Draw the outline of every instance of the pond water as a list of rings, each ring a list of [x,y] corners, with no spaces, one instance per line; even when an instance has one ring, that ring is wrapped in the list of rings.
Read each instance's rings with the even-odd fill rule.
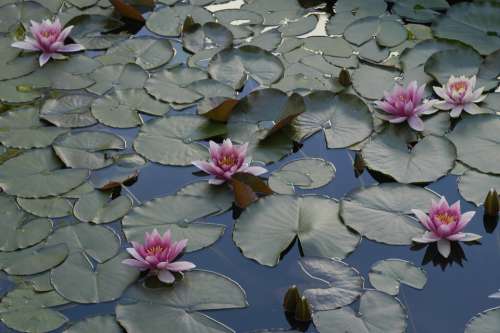
[[[397,229],[391,219],[409,219],[418,225],[409,209],[373,208],[373,214],[390,213],[377,227],[369,227],[370,216],[361,221],[366,229],[351,221],[364,215],[315,211],[305,217],[339,221],[336,231],[365,236],[351,251],[343,250],[343,261],[362,275],[365,289],[374,289],[368,277],[372,265],[383,259],[402,259],[424,269],[428,281],[419,289],[402,284],[398,293],[384,304],[379,297],[365,314],[374,321],[362,332],[462,332],[474,315],[500,305],[500,299],[487,297],[500,288],[500,230],[493,219],[484,220],[482,201],[490,187],[500,186],[499,101],[497,89],[500,70],[500,30],[494,21],[500,21],[500,7],[493,4],[455,4],[444,1],[403,1],[398,6],[379,1],[338,1],[336,16],[329,12],[332,1],[258,0],[218,1],[193,0],[189,8],[182,2],[165,0],[154,9],[142,6],[147,25],[135,33],[136,37],[170,39],[173,51],[166,46],[135,63],[151,68],[125,67],[127,55],[142,52],[134,48],[106,53],[107,47],[87,47],[86,55],[104,62],[86,73],[85,59],[74,60],[74,69],[63,67],[61,59],[26,72],[7,63],[0,79],[0,98],[6,110],[0,117],[0,163],[0,186],[5,192],[0,199],[14,198],[34,215],[46,217],[47,206],[35,213],[39,198],[69,199],[75,210],[54,218],[54,230],[27,245],[6,249],[9,239],[0,238],[0,266],[4,271],[0,277],[0,332],[92,332],[91,328],[70,329],[74,322],[107,314],[112,321],[102,332],[148,332],[155,327],[169,333],[169,322],[189,333],[246,332],[275,329],[292,330],[283,310],[283,298],[289,287],[296,284],[301,292],[318,286],[319,280],[305,274],[299,259],[330,253],[330,249],[308,249],[307,238],[318,244],[336,238],[332,230],[317,228],[326,235],[308,235],[306,222],[291,233],[298,234],[275,265],[261,265],[272,246],[264,241],[255,249],[241,250],[234,242],[239,237],[262,238],[273,229],[235,232],[235,223],[256,223],[262,216],[252,208],[270,198],[262,197],[239,215],[224,205],[220,196],[233,196],[226,184],[222,194],[196,189],[200,206],[209,207],[211,199],[224,209],[201,213],[195,205],[190,213],[182,204],[162,203],[173,211],[151,210],[154,199],[181,196],[178,191],[195,182],[209,180],[185,159],[209,156],[191,144],[199,140],[206,148],[211,137],[219,142],[231,133],[236,143],[248,141],[255,160],[268,162],[264,181],[292,160],[317,158],[332,162],[336,171],[326,185],[308,190],[296,186],[294,196],[322,195],[339,202],[355,200],[352,193],[393,183],[395,187],[380,195],[389,206],[400,197],[403,206],[428,210],[432,193],[418,194],[424,187],[453,203],[460,199],[462,212],[476,211],[465,231],[483,236],[479,242],[454,242],[448,259],[440,255],[435,243],[420,247],[406,236],[412,232]],[[222,236],[209,239],[196,251],[183,254],[182,259],[195,263],[198,269],[220,273],[242,286],[248,307],[224,304],[224,293],[234,293],[234,283],[227,290],[214,283],[193,297],[179,279],[173,286],[150,289],[161,295],[167,287],[166,306],[155,315],[154,296],[144,296],[146,311],[126,309],[140,300],[134,290],[144,288],[133,271],[126,276],[117,265],[104,289],[86,292],[81,278],[66,283],[57,276],[75,277],[74,272],[93,275],[98,266],[121,254],[105,255],[107,244],[91,243],[106,239],[104,230],[74,236],[84,244],[70,244],[72,235],[60,241],[58,233],[69,225],[86,224],[112,228],[121,238],[121,251],[130,246],[127,240],[141,240],[136,222],[144,211],[147,229],[173,227],[175,240],[182,227],[192,236],[191,222],[225,225]],[[120,163],[108,141],[100,149],[90,136],[72,146],[63,141],[67,132],[49,140],[42,134],[22,130],[58,125],[42,114],[16,117],[27,108],[43,109],[47,99],[57,99],[67,94],[83,94],[102,99],[109,95],[118,100],[118,106],[106,104],[103,112],[91,105],[96,124],[70,130],[73,135],[91,130],[112,133],[126,140],[119,154],[136,152],[147,160],[146,164],[127,168],[114,165],[95,168],[88,179],[95,184],[138,171],[137,181],[117,187],[133,204],[112,220],[95,214],[109,193],[94,186],[87,192],[107,194],[96,203],[82,203],[86,193],[68,196],[68,191],[83,183],[84,179],[66,190],[43,190],[44,178],[57,169],[87,169],[84,164],[94,160],[96,152],[105,151],[101,159]],[[434,86],[446,83],[450,75],[476,75],[487,96],[478,113],[451,120],[447,111],[423,117],[426,130],[418,134],[405,124],[384,123],[375,113],[373,101],[383,98],[383,90],[390,90],[396,82],[405,85],[414,80]],[[108,43],[94,33],[115,30],[100,22],[112,7],[107,1],[70,1],[59,11],[65,23],[75,24],[74,41],[92,46]],[[29,2],[27,15],[22,1],[0,0],[0,29],[7,41],[19,34],[21,21],[28,27],[27,18],[42,20],[44,13],[54,11],[59,0]],[[246,109],[236,107],[226,126],[214,121],[197,126],[198,106],[217,97],[244,99]],[[33,267],[34,276],[51,276],[41,294],[53,293],[64,302],[40,305],[34,296],[7,299],[15,290],[32,290],[30,267],[14,268],[16,262]],[[314,318],[306,332],[360,332],[357,320],[342,313],[335,323]],[[47,148],[63,162],[51,170],[37,168],[37,160],[27,160],[29,170],[23,174],[23,164],[14,162],[25,154]],[[67,242],[68,251],[58,262],[52,254],[42,258],[23,254],[26,248],[46,246]],[[152,100],[172,109],[165,115],[152,116],[153,103],[136,94],[128,100],[114,96],[112,91],[127,88],[149,93]],[[292,99],[294,91],[305,97],[304,113],[285,121],[278,104]],[[162,118],[168,121],[175,117],[191,117],[190,135],[173,133],[181,128],[147,128]],[[466,333],[500,333],[500,312],[497,307],[491,316]],[[469,23],[475,34],[475,40],[440,26],[459,24],[469,10],[478,13]],[[0,219],[0,230],[15,236],[17,230],[5,226],[13,211],[11,202],[0,201],[5,213]],[[211,14],[199,8],[214,1],[207,9],[228,14],[218,17],[221,26],[203,25]],[[75,271],[60,272],[81,252],[90,267],[73,263]],[[348,69],[350,83],[344,87],[338,80],[341,68]],[[254,91],[272,87],[286,92],[289,96],[273,91],[261,98]],[[40,309],[49,307],[66,317],[58,325],[52,314]],[[353,165],[363,155],[366,166],[358,176]],[[360,290],[352,301],[342,305],[358,310]],[[19,186],[30,173],[38,175],[29,186]],[[199,318],[197,310],[230,328]],[[275,133],[266,132],[282,120],[287,123]],[[329,112],[326,123],[322,116],[303,117],[314,112]],[[85,87],[76,76],[98,82]],[[6,43],[0,43],[0,52],[11,57]],[[18,13],[19,19],[7,21],[8,11]],[[188,63],[200,72],[188,72],[182,64]],[[14,157],[4,159],[9,148],[16,149]],[[62,73],[60,81],[41,79]],[[330,90],[326,95],[306,96],[320,90]],[[61,152],[58,147],[76,149],[78,153]],[[114,46],[124,42],[113,32]],[[267,224],[278,223],[269,211]],[[68,176],[58,183],[69,183],[77,176]],[[15,54],[30,66],[34,60]],[[331,286],[343,285],[347,280],[334,280]],[[349,101],[339,100],[336,96],[350,94]],[[184,26],[183,40],[174,35]],[[170,52],[173,59],[162,62],[161,58]],[[476,39],[490,37],[490,46]],[[333,316],[340,307],[332,307],[327,313]],[[185,281],[197,281],[188,271]],[[404,164],[405,153],[414,157]],[[436,98],[428,88],[425,97]],[[28,98],[24,93],[43,92]],[[331,44],[317,37],[336,40]],[[201,25],[190,25],[186,17]],[[397,311],[408,317],[397,319]],[[192,242],[204,242],[197,235]],[[172,309],[184,309],[172,316]],[[123,328],[116,327],[115,315]],[[136,6],[140,1],[124,1]],[[241,55],[233,50],[241,45]],[[401,38],[399,28],[408,34]],[[268,113],[256,108],[269,107]]]

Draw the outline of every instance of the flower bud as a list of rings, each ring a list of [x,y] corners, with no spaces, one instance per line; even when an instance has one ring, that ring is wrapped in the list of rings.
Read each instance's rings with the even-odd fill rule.
[[[293,313],[297,307],[297,305],[300,301],[300,296],[298,288],[294,285],[287,290],[287,291],[284,297],[283,305],[285,312],[288,312]]]
[[[498,216],[499,208],[499,204],[498,195],[495,189],[490,189],[490,190],[487,195],[484,204],[484,211],[486,216],[494,217]]]
[[[295,320],[301,322],[309,322],[311,319],[311,313],[309,305],[307,300],[303,295],[302,297],[297,304],[297,306],[295,310]]]
[[[341,70],[338,79],[338,81],[342,86],[347,87],[351,85],[352,83],[350,75],[348,71],[345,68]]]

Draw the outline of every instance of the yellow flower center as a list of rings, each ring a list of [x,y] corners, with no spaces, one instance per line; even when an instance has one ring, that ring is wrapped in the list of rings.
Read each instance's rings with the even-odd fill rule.
[[[221,159],[220,158],[219,163],[224,166],[228,167],[232,166],[236,164],[236,159],[231,155],[226,155]]]
[[[164,249],[162,246],[156,245],[158,246],[151,247],[146,250],[146,253],[151,256],[155,256],[160,254]]]
[[[455,222],[455,217],[446,213],[439,213],[441,214],[437,214],[436,217],[440,222],[447,225]]]
[[[459,82],[454,83],[451,85],[451,89],[456,92],[461,93],[465,92],[465,91],[467,88],[467,83],[463,81],[461,81]]]
[[[45,31],[41,32],[41,35],[46,38],[47,38],[53,35],[54,34],[50,31]]]

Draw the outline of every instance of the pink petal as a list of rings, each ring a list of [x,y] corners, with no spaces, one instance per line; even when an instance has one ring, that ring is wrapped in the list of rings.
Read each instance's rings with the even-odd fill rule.
[[[144,258],[139,254],[135,248],[127,248],[126,251],[133,257],[137,260],[139,261],[143,261],[144,263]]]
[[[159,280],[165,283],[171,284],[172,283],[175,281],[175,277],[170,271],[166,270],[161,270],[157,275]]]
[[[258,166],[251,166],[249,167],[248,167],[244,170],[243,171],[254,175],[257,176],[264,174],[268,172],[268,170],[262,167]]]
[[[469,103],[465,105],[464,108],[465,111],[470,114],[479,114],[483,113],[480,107],[473,103]]]
[[[166,265],[166,267],[169,271],[178,272],[180,272],[190,270],[195,268],[197,266],[192,263],[187,261],[177,261],[179,262],[175,262],[169,263]]]
[[[11,44],[12,47],[19,48],[24,50],[35,51],[40,51],[40,48],[36,44],[26,41],[21,41],[19,42],[15,42]]]
[[[210,142],[209,140],[209,146],[210,146],[209,150],[212,160],[218,160],[220,157],[220,146],[215,142],[211,140]]]
[[[440,97],[444,99],[447,97],[446,91],[442,87],[434,86],[433,89],[436,94]]]
[[[426,232],[421,236],[420,236],[412,238],[413,241],[420,243],[432,243],[437,241],[441,239],[441,238],[435,235],[434,233],[430,232]]]
[[[453,108],[454,106],[454,104],[449,103],[445,101],[440,101],[433,104],[434,107],[440,110],[449,110]]]
[[[448,258],[450,254],[451,250],[451,245],[449,240],[445,239],[441,239],[437,241],[438,252],[445,258]]]
[[[151,267],[146,263],[133,259],[126,259],[122,261],[123,264],[140,269],[141,271],[149,269]]]
[[[221,170],[212,163],[211,163],[204,161],[194,161],[191,163],[199,169],[209,174],[216,175],[218,175],[222,173],[222,170]]]
[[[40,66],[41,67],[47,63],[50,59],[52,55],[53,54],[47,53],[42,53],[39,58],[39,62]]]
[[[454,118],[458,118],[462,112],[463,108],[463,106],[461,105],[457,106],[455,106],[453,107],[451,112],[450,113],[450,117]]]
[[[59,52],[76,52],[81,51],[86,49],[81,45],[79,44],[68,44],[58,47],[57,50]]]
[[[417,131],[423,131],[424,129],[424,124],[422,120],[417,116],[413,116],[409,118],[408,119],[408,123],[410,126],[412,128]]]
[[[472,233],[464,233],[464,235],[461,240],[463,242],[467,242],[476,241],[482,238],[482,236]]]
[[[430,230],[431,228],[429,222],[429,217],[422,211],[418,209],[411,209],[412,213],[416,216],[419,221],[426,229]]]
[[[225,183],[226,181],[225,179],[215,178],[208,180],[209,184],[214,185],[220,185]]]
[[[463,230],[472,219],[474,217],[475,213],[474,211],[470,211],[462,214],[460,220],[457,225],[456,230],[457,232]]]

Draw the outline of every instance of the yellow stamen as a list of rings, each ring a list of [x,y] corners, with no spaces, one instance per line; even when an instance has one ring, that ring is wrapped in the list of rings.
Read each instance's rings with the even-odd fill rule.
[[[157,245],[157,246],[152,247],[147,249],[146,252],[148,255],[155,256],[159,254],[164,250],[162,246]]]
[[[221,159],[219,160],[219,164],[223,165],[224,166],[232,166],[236,163],[236,159],[232,156],[228,155],[226,155]]]
[[[461,82],[456,82],[451,85],[451,89],[456,92],[461,93],[465,92],[465,91],[467,88],[467,83],[463,81],[459,81]]]
[[[439,213],[441,214],[437,214],[436,217],[440,222],[447,225],[455,222],[455,217],[446,213]]]

